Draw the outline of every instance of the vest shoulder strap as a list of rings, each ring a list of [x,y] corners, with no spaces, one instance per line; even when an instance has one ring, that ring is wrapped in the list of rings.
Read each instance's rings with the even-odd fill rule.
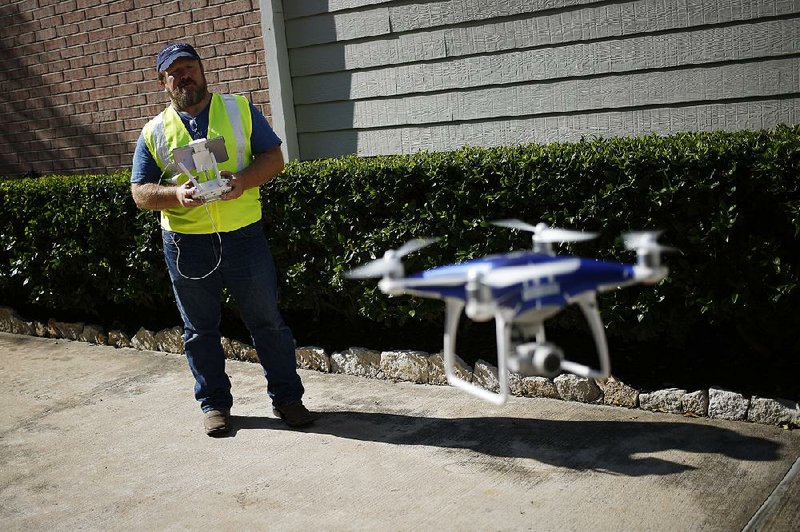
[[[249,125],[251,120],[249,112],[249,104],[244,96],[225,94],[221,96],[230,122],[232,127],[236,146],[236,164],[238,169],[245,168],[245,142],[249,140],[250,135],[245,131],[251,129]],[[244,116],[243,109],[246,109],[247,116]],[[246,119],[248,127],[245,126]]]
[[[169,150],[169,146],[166,134],[164,120],[164,111],[153,118],[145,125],[144,130],[145,131],[144,138],[150,152],[154,156],[159,167],[166,173],[171,174],[170,169],[172,165]],[[171,175],[166,176],[171,178]]]

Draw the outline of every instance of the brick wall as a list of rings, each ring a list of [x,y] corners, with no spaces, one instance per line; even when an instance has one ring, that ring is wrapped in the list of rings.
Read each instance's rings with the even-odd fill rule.
[[[210,91],[244,94],[271,119],[258,0],[90,0],[12,0],[0,7],[0,114],[3,120],[0,135],[0,176],[101,173],[129,167],[137,137],[144,123],[166,106],[169,100],[157,84],[155,53],[169,40],[185,40],[194,45],[203,59]]]

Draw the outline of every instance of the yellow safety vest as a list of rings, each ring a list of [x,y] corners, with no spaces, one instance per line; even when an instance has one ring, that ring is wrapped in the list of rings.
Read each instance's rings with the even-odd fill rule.
[[[233,231],[260,220],[262,215],[258,186],[245,191],[242,196],[233,200],[219,201],[191,209],[180,206],[161,211],[161,228],[181,233],[202,234]],[[213,94],[210,105],[207,139],[223,136],[229,160],[218,164],[220,170],[235,173],[249,166],[252,160],[251,143],[252,123],[249,103],[244,96]],[[145,143],[163,173],[163,179],[171,179],[178,173],[177,183],[181,185],[189,179],[179,171],[170,154],[176,148],[188,145],[192,138],[174,108],[170,106],[146,124],[143,131]],[[204,180],[196,176],[199,182]]]

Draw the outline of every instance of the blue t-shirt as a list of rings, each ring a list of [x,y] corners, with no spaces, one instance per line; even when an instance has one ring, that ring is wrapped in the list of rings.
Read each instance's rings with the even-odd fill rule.
[[[143,134],[140,134],[133,157],[131,183],[160,183],[162,172],[146,145]],[[250,109],[252,119],[251,150],[254,155],[265,152],[276,146],[279,146],[282,142],[272,129],[264,116],[251,102]],[[183,123],[193,140],[205,138],[208,130],[210,104],[196,117],[179,111],[178,113]]]

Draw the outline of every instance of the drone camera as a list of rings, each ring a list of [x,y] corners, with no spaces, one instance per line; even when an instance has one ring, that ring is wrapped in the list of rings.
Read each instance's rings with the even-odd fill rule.
[[[510,354],[508,362],[509,369],[514,372],[524,375],[536,375],[548,377],[554,377],[559,373],[564,356],[563,351],[552,343],[535,342],[518,345],[514,351]]]

